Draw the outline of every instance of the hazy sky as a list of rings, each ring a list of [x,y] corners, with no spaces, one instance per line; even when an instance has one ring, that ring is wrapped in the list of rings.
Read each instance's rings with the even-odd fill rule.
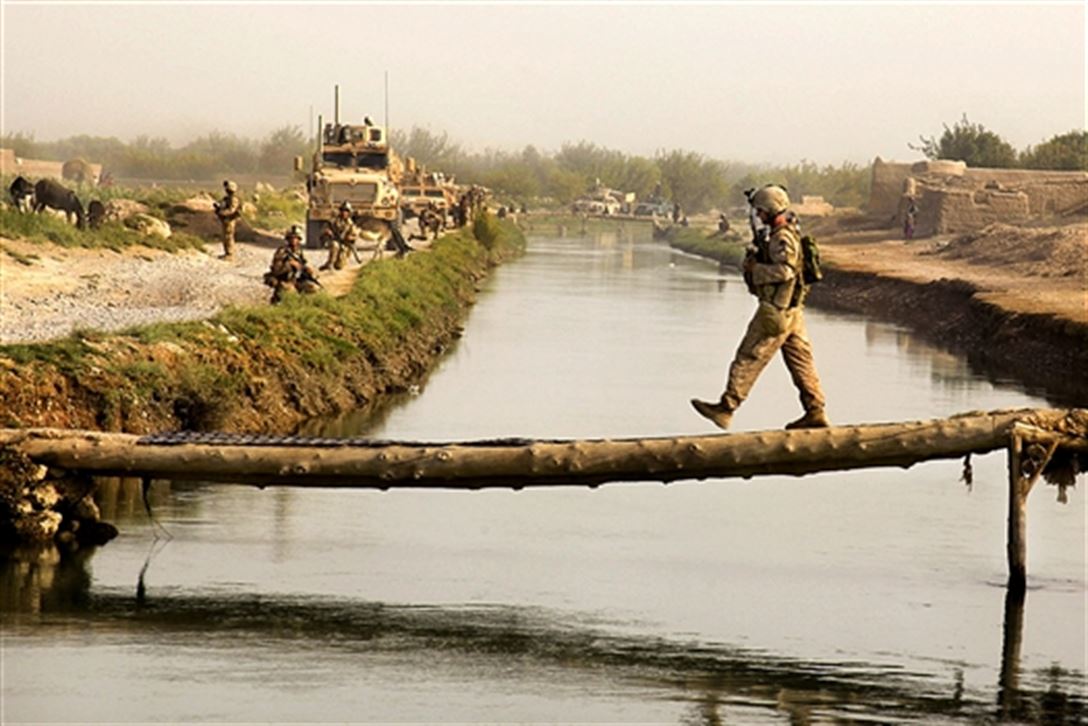
[[[919,158],[906,145],[967,115],[1020,148],[1085,125],[1085,3],[1058,4],[588,3],[334,3],[320,4],[187,2],[43,3],[2,0],[2,128],[49,140],[82,133],[130,139],[141,132],[181,143],[213,130],[260,138],[289,122],[310,129],[310,110],[332,116],[333,84],[340,83],[344,118],[383,117],[383,72],[390,72],[390,124],[444,131],[468,148],[518,149],[529,143],[553,151],[566,141],[582,141],[649,156],[659,149],[686,148],[717,158],[781,163],[809,159],[820,163]]]

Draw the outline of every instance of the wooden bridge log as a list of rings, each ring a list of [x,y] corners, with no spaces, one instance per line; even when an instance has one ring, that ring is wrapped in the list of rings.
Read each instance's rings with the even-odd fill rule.
[[[1019,435],[1076,451],[1088,451],[1088,411],[1024,409],[973,413],[926,421],[842,426],[816,430],[739,432],[729,434],[606,440],[510,440],[439,443],[391,442],[347,446],[267,445],[141,443],[138,435],[45,429],[0,430],[0,446],[14,448],[40,464],[94,474],[212,481],[241,484],[369,488],[464,488],[587,485],[626,481],[659,481],[810,473],[882,466],[909,467],[924,460],[960,457],[1009,447],[1014,425]]]

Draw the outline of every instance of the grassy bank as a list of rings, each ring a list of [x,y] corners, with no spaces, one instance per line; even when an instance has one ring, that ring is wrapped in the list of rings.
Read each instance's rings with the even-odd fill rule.
[[[196,236],[176,231],[168,238],[142,234],[117,222],[106,223],[96,230],[80,229],[61,218],[50,214],[25,214],[10,208],[0,208],[0,237],[11,239],[22,239],[37,243],[51,242],[64,247],[106,248],[117,251],[135,245],[141,245],[173,252],[188,248],[203,249],[204,240]],[[5,247],[6,254],[20,262],[27,263],[21,257]]]
[[[745,251],[745,243],[738,237],[731,236],[724,239],[719,235],[715,234],[709,237],[710,232],[690,227],[686,228],[674,227],[674,232],[668,241],[671,248],[717,261],[722,264],[740,267]]]
[[[217,236],[206,238],[181,231],[175,227],[170,237],[165,239],[154,235],[144,234],[119,222],[106,222],[97,229],[79,229],[64,219],[51,213],[32,214],[22,213],[7,205],[0,205],[0,237],[39,243],[50,242],[66,247],[102,248],[118,251],[127,247],[138,245],[174,252],[188,248],[203,249],[203,245]],[[188,199],[203,194],[217,197],[222,195],[222,189],[191,187],[112,187],[104,189],[84,184],[65,184],[74,190],[85,210],[92,198],[107,203],[113,200],[130,200],[144,205],[149,216],[169,222],[176,209]],[[246,206],[245,222],[252,227],[279,231],[294,223],[301,223],[305,218],[306,206],[304,197],[292,190],[264,190],[258,193],[243,193],[241,197]],[[8,256],[26,264],[17,254],[5,248]],[[8,176],[1,180],[6,187],[13,177]]]
[[[383,393],[402,390],[422,377],[457,333],[481,279],[494,264],[524,248],[524,238],[513,224],[491,220],[439,240],[429,252],[373,263],[363,270],[350,293],[337,299],[327,295],[291,296],[278,306],[228,309],[208,321],[151,325],[114,334],[83,332],[45,344],[0,346],[0,426],[56,426],[139,432],[172,429],[289,430],[301,420],[374,403]]]

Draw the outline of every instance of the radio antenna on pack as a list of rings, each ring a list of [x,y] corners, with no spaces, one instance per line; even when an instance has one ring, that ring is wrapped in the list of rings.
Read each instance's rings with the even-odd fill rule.
[[[387,69],[384,74],[384,116],[385,114],[384,124],[386,129],[387,139],[390,132],[389,119],[389,75]]]

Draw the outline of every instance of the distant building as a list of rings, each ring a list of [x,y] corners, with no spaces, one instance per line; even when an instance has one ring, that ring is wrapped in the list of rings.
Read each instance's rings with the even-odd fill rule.
[[[1083,210],[1088,194],[1088,172],[1015,169],[970,168],[962,161],[936,160],[908,163],[886,162],[878,157],[873,164],[870,198],[867,210],[871,216],[887,219],[888,228],[902,227],[912,197],[916,207],[915,236],[956,233],[977,229],[995,222],[1015,223],[1037,218],[1066,215]]]
[[[12,149],[0,148],[0,174],[13,176],[18,175],[34,180],[45,178],[64,179],[64,167],[66,162],[29,159],[17,157]],[[102,164],[85,164],[88,173],[86,180],[91,183],[97,183],[102,171]]]

